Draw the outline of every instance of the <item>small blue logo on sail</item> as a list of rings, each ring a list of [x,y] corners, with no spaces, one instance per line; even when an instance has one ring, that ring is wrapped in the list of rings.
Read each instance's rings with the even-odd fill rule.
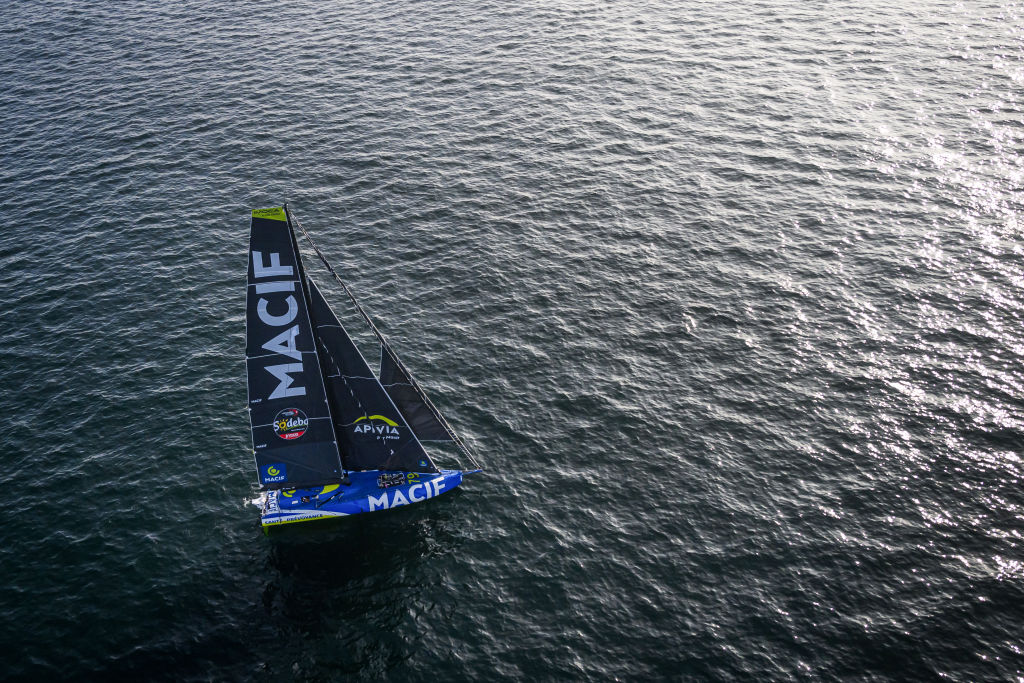
[[[286,480],[286,466],[282,463],[275,463],[264,466],[261,473],[262,477],[262,483],[267,484],[281,482]]]

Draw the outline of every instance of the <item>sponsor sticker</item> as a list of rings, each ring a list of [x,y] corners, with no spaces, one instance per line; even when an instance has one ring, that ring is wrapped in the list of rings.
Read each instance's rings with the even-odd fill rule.
[[[370,435],[380,440],[396,440],[400,438],[397,422],[383,415],[375,415],[365,416],[355,419],[353,430],[355,434]]]
[[[404,485],[406,484],[406,473],[398,472],[396,473],[385,473],[378,476],[377,483],[379,488],[384,489]]]
[[[287,477],[285,464],[281,463],[273,463],[265,466],[262,471],[262,481],[264,484],[275,483],[285,481]]]
[[[300,438],[308,430],[309,421],[307,417],[301,410],[294,408],[288,408],[279,412],[275,418],[273,424],[274,430],[278,437],[285,440],[294,440]]]

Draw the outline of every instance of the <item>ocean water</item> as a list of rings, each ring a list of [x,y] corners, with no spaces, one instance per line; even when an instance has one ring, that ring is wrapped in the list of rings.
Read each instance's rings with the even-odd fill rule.
[[[6,226],[0,249],[0,534],[2,680],[1019,680],[1024,678],[1024,495],[1024,269],[1022,263],[1024,8],[1019,1],[657,2],[154,2],[86,3],[49,0],[0,4],[0,190]],[[421,505],[267,538],[260,531],[245,403],[244,294],[249,209],[287,202],[487,467],[457,491]],[[307,249],[306,265],[343,312],[342,296]]]

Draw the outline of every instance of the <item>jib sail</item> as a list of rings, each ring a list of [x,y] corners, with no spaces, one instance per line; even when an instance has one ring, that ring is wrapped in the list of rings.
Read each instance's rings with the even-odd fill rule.
[[[422,441],[453,441],[451,434],[437,417],[436,409],[427,405],[425,397],[417,388],[405,369],[393,354],[392,349],[381,347],[380,382],[418,438]]]
[[[438,471],[404,418],[380,383],[312,280],[308,280],[313,317],[335,421],[335,431],[339,438],[345,469],[358,470],[373,469],[424,472]]]
[[[309,314],[309,295],[288,215],[283,207],[252,211],[246,311],[246,357],[249,409],[255,457],[260,484],[265,488],[287,488],[318,485],[340,480],[343,471]]]

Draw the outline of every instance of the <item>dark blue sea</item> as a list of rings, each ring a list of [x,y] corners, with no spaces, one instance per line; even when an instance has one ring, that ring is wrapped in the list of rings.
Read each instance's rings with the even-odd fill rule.
[[[0,415],[0,679],[31,681],[734,681],[1021,681],[1024,668],[1024,6],[1017,0],[658,2],[333,1],[7,2],[0,5]],[[268,537],[261,532],[246,402],[243,317],[250,209],[287,203],[487,469],[454,492],[418,505]],[[344,317],[344,294],[306,248],[305,264]]]

